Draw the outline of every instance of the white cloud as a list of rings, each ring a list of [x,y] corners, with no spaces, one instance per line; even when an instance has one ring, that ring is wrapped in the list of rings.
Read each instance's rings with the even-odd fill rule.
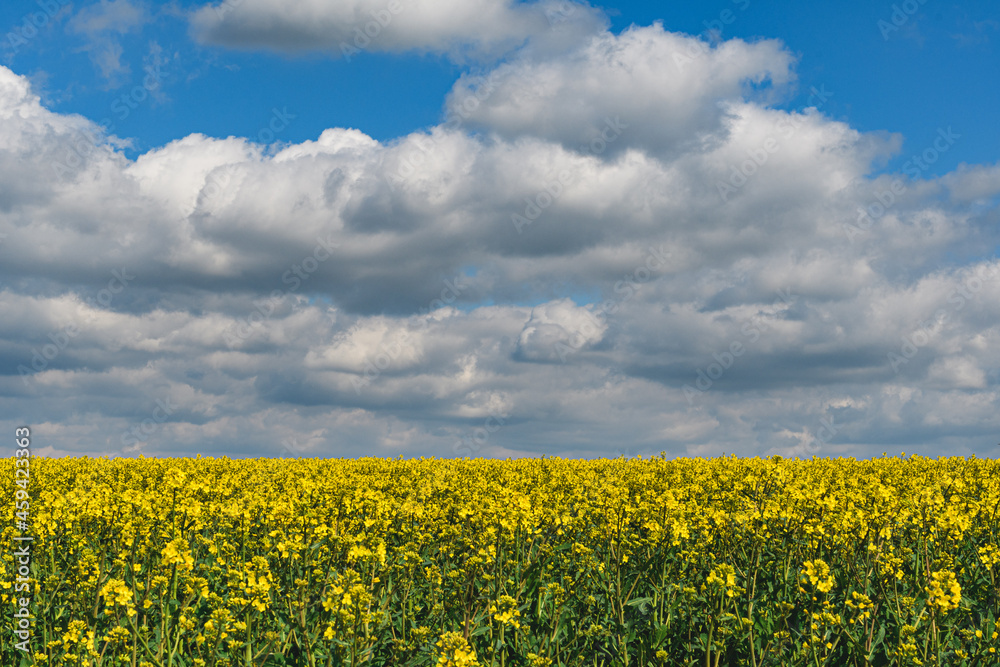
[[[779,91],[793,79],[793,57],[776,39],[750,43],[735,39],[712,46],[696,37],[666,31],[659,25],[631,28],[617,35],[606,31],[594,34],[568,53],[559,53],[540,59],[530,55],[499,66],[488,84],[470,76],[459,79],[447,101],[450,110],[507,138],[529,135],[555,141],[572,150],[614,155],[629,147],[638,147],[658,155],[675,156],[683,152],[703,152],[719,146],[727,112],[724,102],[743,99],[748,83],[770,82]],[[470,110],[465,101],[477,93],[485,100]]]
[[[967,357],[958,357],[956,358],[946,358],[935,360],[928,370],[928,380],[934,384],[940,384],[947,388],[964,389],[985,389],[987,385],[985,371],[979,367],[978,360]]]
[[[533,307],[530,318],[522,330],[518,339],[518,351],[523,358],[534,361],[565,361],[567,356],[577,350],[588,347],[600,342],[607,328],[606,324],[590,310],[577,306],[569,298]]]

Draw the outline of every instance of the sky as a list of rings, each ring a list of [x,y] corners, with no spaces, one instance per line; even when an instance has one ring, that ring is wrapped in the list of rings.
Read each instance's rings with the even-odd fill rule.
[[[820,456],[866,458],[900,454],[996,457],[1000,440],[1000,134],[997,130],[1000,11],[987,0],[817,3],[747,0],[678,3],[475,0],[242,0],[191,2],[18,0],[0,5],[0,427],[32,427],[34,453],[47,456],[414,457]]]

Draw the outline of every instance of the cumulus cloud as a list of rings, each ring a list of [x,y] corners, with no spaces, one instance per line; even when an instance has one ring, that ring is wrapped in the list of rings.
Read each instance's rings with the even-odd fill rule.
[[[456,83],[447,101],[450,111],[464,115],[474,124],[494,131],[507,138],[534,136],[557,142],[571,150],[617,155],[631,146],[660,155],[713,150],[725,137],[726,102],[743,99],[753,83],[758,91],[770,83],[769,95],[775,95],[794,79],[792,55],[776,39],[749,43],[736,39],[712,45],[696,37],[665,31],[660,23],[645,27],[634,26],[620,34],[602,32],[592,35],[572,51],[539,58],[531,51],[523,58],[498,66],[486,83],[465,75]],[[467,100],[476,95],[485,100],[468,110]]]
[[[984,453],[997,426],[1000,263],[982,250],[997,246],[995,165],[967,166],[940,178],[872,173],[900,148],[899,136],[861,132],[817,109],[778,110],[753,82],[791,83],[793,60],[779,43],[728,41],[694,52],[696,40],[654,26],[596,36],[562,53],[530,49],[487,72],[475,86],[463,78],[445,103],[446,123],[383,143],[353,129],[330,128],[314,139],[269,152],[249,139],[191,135],[129,159],[91,120],[45,109],[23,76],[0,69],[0,404],[46,432],[54,453],[298,455],[560,455],[778,453],[868,456],[905,443],[907,451]],[[248,21],[279,5],[247,0],[219,20]],[[600,151],[588,143],[609,116],[629,125]],[[450,44],[444,32],[419,44]]]

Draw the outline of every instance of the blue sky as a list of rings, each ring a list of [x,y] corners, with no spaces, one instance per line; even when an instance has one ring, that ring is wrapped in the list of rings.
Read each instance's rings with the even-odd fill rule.
[[[557,0],[346,0],[341,3],[235,0],[226,3],[38,0],[0,6],[0,308],[0,402],[9,424],[36,424],[52,455],[205,455],[608,456],[624,453],[869,456],[891,450],[995,456],[1000,398],[998,232],[1000,134],[995,129],[1000,13],[991,2],[726,2],[581,4]]]

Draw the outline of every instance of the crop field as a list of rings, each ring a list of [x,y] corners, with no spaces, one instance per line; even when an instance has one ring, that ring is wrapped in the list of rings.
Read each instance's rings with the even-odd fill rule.
[[[25,531],[15,526],[15,489],[5,484],[4,545],[0,575],[0,664],[61,666],[412,665],[473,666],[646,665],[1000,665],[998,509],[1000,505],[1000,468],[994,460],[955,458],[810,459],[715,459],[520,460],[356,459],[32,459],[29,492],[32,518]],[[31,535],[30,584],[18,585],[17,537]],[[30,596],[30,645],[27,653],[12,621],[23,597]]]

